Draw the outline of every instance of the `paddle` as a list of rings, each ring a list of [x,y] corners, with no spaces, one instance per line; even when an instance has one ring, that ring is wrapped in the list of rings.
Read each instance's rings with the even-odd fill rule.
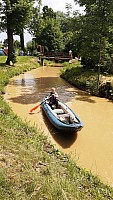
[[[30,112],[31,113],[34,111],[42,104],[48,99],[51,97],[47,98],[38,105],[31,109]]]
[[[38,105],[31,109],[30,112],[31,113],[37,109],[40,105],[46,101],[47,100],[43,101]]]

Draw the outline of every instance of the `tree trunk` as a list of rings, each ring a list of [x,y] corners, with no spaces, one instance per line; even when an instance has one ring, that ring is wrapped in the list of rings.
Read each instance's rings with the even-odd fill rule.
[[[12,61],[14,51],[13,42],[13,30],[8,27],[7,26],[7,30],[8,44],[8,57],[6,63],[7,64],[9,65],[11,60],[12,62],[13,60]]]
[[[22,28],[22,33],[20,35],[20,40],[21,50],[25,51],[24,50],[24,32]]]

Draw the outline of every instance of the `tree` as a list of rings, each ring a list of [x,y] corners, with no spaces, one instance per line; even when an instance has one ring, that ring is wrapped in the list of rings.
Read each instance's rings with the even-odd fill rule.
[[[67,10],[67,15],[69,18],[72,13],[72,7],[71,3],[66,3],[65,7]]]
[[[92,61],[88,63],[90,64],[93,63],[93,67],[96,65],[98,65],[98,84],[99,82],[100,66],[107,66],[108,68],[108,63],[111,62],[111,55],[113,52],[113,46],[111,42],[112,41],[113,41],[112,31],[113,15],[113,1],[111,0],[100,0],[96,1],[80,0],[75,0],[75,2],[79,3],[81,7],[82,6],[85,5],[86,9],[85,10],[86,13],[83,19],[81,30],[81,36],[82,40],[81,45],[81,53],[82,57],[86,57],[87,59],[87,61]]]
[[[22,28],[22,32],[20,34],[20,42],[21,50],[25,51],[24,50],[24,30]]]
[[[63,35],[61,30],[57,19],[56,18],[56,13],[51,9],[53,8],[48,8],[48,6],[44,6],[42,10],[44,11],[41,14],[35,7],[34,12],[34,16],[33,20],[31,24],[31,30],[33,35],[34,35],[37,45],[41,45],[45,47],[45,50],[52,51],[50,50],[59,51],[64,48],[63,43]],[[38,26],[38,30],[37,28]]]
[[[61,32],[58,24],[56,20],[52,19],[48,19],[50,20],[46,20],[45,26],[43,28],[40,35],[37,36],[36,34],[36,36],[37,40],[36,38],[37,43],[41,45],[46,47],[48,50],[49,51],[53,51],[51,50],[57,51],[61,51],[63,48],[63,36],[62,32]]]
[[[62,31],[63,35],[64,48],[66,52],[69,52],[70,48],[73,52],[73,55],[76,56],[77,56],[79,49],[78,40],[78,34],[80,30],[81,26],[80,27],[81,21],[81,16],[79,16],[77,12],[73,12],[73,14],[71,11],[71,16],[66,14],[62,12],[57,12],[57,19],[60,26],[60,30]]]
[[[15,40],[13,41],[14,45],[14,49],[19,49],[20,47],[20,42],[17,40]]]
[[[4,47],[8,47],[8,39],[4,39],[3,43]]]
[[[56,19],[56,13],[52,10],[54,9],[47,7],[49,6],[44,6],[42,10],[43,10],[43,19],[46,19],[49,18],[47,19],[52,18]]]
[[[7,64],[11,63],[10,62],[10,61],[14,61],[14,54],[13,39],[13,35],[14,33],[18,34],[22,33],[22,29],[27,27],[29,21],[30,21],[32,17],[32,13],[34,0],[2,0],[2,3],[0,5],[1,22],[0,24],[2,28],[2,29],[7,30],[8,42],[8,55]]]
[[[21,30],[20,35],[20,46],[23,51],[24,51],[24,28],[25,28],[24,26]],[[40,7],[42,4],[42,0],[37,0],[38,5],[37,6],[37,7],[40,11]],[[32,20],[28,21],[27,28],[29,28],[29,24],[31,21]],[[32,16],[33,18],[33,14],[32,12]],[[35,1],[36,4],[36,1],[35,0],[33,2]],[[34,7],[33,8],[34,10]],[[32,11],[33,13],[33,10]]]
[[[106,54],[109,47],[110,37],[110,33],[113,20],[113,16],[112,18],[113,12],[113,1],[111,0],[100,0],[96,1],[80,0],[73,0],[76,2],[80,4],[80,6],[81,6],[85,5],[86,9],[85,10],[86,13],[84,17],[83,18],[81,30],[82,42],[82,49],[81,47],[82,54],[86,54],[90,59],[92,57],[95,62],[97,63],[104,62],[106,59]],[[93,52],[93,53],[90,52],[94,51]],[[85,50],[86,48],[86,52]]]

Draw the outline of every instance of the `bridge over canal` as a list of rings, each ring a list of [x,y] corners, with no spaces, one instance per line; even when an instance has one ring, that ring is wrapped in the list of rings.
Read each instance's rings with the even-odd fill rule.
[[[44,65],[44,61],[45,59],[48,60],[52,60],[58,63],[59,62],[63,62],[71,60],[70,59],[70,57],[68,53],[64,52],[56,52],[58,53],[54,52],[46,52],[48,53],[40,54],[39,58],[40,58],[41,63],[42,67]]]

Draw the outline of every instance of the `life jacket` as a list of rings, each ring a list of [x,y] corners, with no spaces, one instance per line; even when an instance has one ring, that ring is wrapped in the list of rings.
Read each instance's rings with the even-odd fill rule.
[[[50,97],[50,101],[51,103],[55,103],[56,100],[56,96],[58,96],[56,92],[55,93],[50,92],[50,95],[51,97]],[[51,95],[54,94],[54,95]],[[55,95],[56,95],[56,96]]]

